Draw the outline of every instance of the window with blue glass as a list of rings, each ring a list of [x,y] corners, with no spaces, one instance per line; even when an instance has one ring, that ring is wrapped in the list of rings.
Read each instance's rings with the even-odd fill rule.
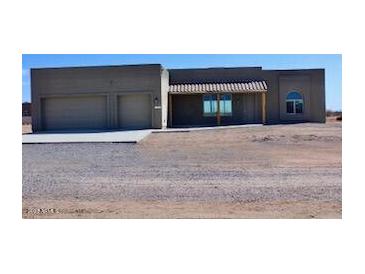
[[[301,94],[300,93],[296,91],[291,91],[293,92],[289,92],[286,99],[286,112],[289,114],[302,114],[304,110],[303,102],[303,98]]]
[[[203,112],[204,116],[215,116],[217,113],[218,109],[218,105],[217,94],[213,94],[209,95],[204,95],[203,98]],[[219,103],[220,115],[224,116],[228,116],[232,115],[232,98],[231,94],[221,94],[219,98]]]
[[[204,95],[203,98],[203,110],[204,116],[215,116],[217,112],[217,96],[216,94],[212,94],[210,95]]]
[[[222,116],[231,116],[232,114],[232,95],[230,94],[224,94],[220,95],[220,112]]]

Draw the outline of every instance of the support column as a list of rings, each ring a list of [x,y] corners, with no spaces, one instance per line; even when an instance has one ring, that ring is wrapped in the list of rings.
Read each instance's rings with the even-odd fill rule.
[[[217,97],[217,124],[218,126],[221,125],[221,120],[220,105],[220,95],[218,92]]]
[[[266,124],[266,94],[264,91],[262,94],[262,124]]]

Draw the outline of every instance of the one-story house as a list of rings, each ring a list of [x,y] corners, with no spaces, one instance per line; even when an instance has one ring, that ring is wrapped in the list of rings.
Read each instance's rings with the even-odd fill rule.
[[[134,65],[31,69],[32,128],[34,132],[54,130],[107,130],[130,129],[226,125],[257,123],[268,124],[308,122],[325,122],[325,69],[277,70],[264,70],[260,67],[214,68],[198,69],[164,69],[159,63],[149,65]]]

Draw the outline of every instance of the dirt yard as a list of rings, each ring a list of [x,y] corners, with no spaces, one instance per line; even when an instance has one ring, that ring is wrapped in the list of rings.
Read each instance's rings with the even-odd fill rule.
[[[154,133],[138,144],[45,144],[23,145],[23,218],[342,218],[341,156],[342,128],[341,122],[333,122],[325,124],[307,124],[264,126],[234,129],[223,129],[175,133]]]
[[[32,133],[31,125],[29,124],[23,124],[22,127],[22,134],[25,134]]]
[[[23,116],[22,119],[22,134],[32,133],[30,132],[32,132],[31,123],[31,117],[29,116]]]

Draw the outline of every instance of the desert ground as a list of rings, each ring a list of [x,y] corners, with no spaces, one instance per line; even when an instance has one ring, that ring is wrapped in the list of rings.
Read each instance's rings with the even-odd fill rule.
[[[81,144],[23,144],[23,218],[342,218],[342,165],[341,160],[342,123],[332,120],[323,125],[310,123],[291,125],[276,125],[241,128],[169,133],[153,133],[138,144],[97,143]]]
[[[22,134],[25,134],[32,133],[31,125],[29,124],[23,124],[22,127]]]

